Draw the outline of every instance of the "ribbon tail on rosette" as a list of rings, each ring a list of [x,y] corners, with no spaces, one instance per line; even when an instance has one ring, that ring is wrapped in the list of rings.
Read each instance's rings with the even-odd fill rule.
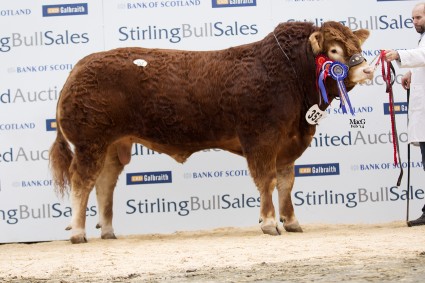
[[[339,94],[341,100],[341,104],[340,107],[341,107],[344,114],[348,113],[347,112],[347,106],[349,109],[351,114],[354,116],[354,110],[352,106],[346,89],[343,81],[347,77],[348,73],[348,68],[346,65],[339,62],[333,62],[329,68],[329,72],[331,76],[337,83]]]
[[[317,80],[316,82],[316,86],[320,95],[319,96],[320,103],[318,104],[321,105],[322,99],[327,104],[329,104],[329,101],[325,85],[326,78],[328,77],[329,73],[329,66],[330,66],[332,62],[328,57],[323,54],[319,54],[316,58],[316,76]]]
[[[322,70],[320,74],[318,79],[318,83],[319,91],[321,95],[321,98],[323,98],[323,101],[328,104],[329,102],[327,95],[326,89],[324,84],[325,78],[325,70]]]

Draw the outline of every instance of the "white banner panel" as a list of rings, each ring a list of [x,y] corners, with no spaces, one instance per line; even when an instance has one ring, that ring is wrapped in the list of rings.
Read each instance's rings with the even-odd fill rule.
[[[319,26],[328,20],[338,21],[354,30],[365,27],[372,33],[363,46],[363,54],[370,63],[382,48],[407,49],[416,46],[418,36],[411,21],[411,9],[417,1],[390,1],[368,0],[351,1],[331,0],[232,1],[206,0],[151,0],[127,1],[123,0],[68,2],[60,1],[21,1],[0,2],[0,76],[0,242],[35,241],[67,239],[70,233],[63,229],[69,224],[72,213],[68,197],[60,198],[54,193],[48,165],[48,150],[55,137],[55,114],[57,99],[69,72],[79,59],[90,53],[126,46],[195,50],[216,50],[260,40],[280,22],[311,21]],[[294,210],[301,223],[376,223],[405,219],[407,175],[406,95],[400,84],[401,76],[407,71],[396,68],[397,78],[394,88],[396,107],[396,117],[404,175],[401,187],[396,186],[399,169],[393,165],[393,147],[387,94],[379,69],[373,81],[356,87],[349,94],[356,113],[354,117],[342,114],[337,100],[328,109],[328,117],[321,122],[311,145],[297,162],[297,173],[293,193]],[[117,235],[149,233],[168,233],[180,230],[191,230],[230,226],[250,226],[258,223],[259,209],[259,195],[248,172],[245,159],[224,151],[213,149],[196,153],[182,166],[169,157],[150,150],[140,145],[133,145],[132,160],[121,175],[115,191],[114,206],[114,224]],[[424,203],[425,191],[419,149],[412,146],[411,193],[411,212],[417,214]],[[99,215],[93,192],[87,210],[87,237],[100,236],[95,227]],[[150,182],[149,176],[160,176],[160,182]],[[139,176],[148,176],[141,182]]]

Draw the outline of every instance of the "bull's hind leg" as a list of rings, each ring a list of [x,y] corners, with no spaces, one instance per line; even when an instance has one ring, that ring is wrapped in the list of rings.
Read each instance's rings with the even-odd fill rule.
[[[276,166],[275,162],[276,158],[273,150],[267,149],[262,149],[246,155],[250,172],[260,193],[260,220],[263,233],[273,235],[280,235],[275,215],[275,210],[272,199],[272,194],[276,184]]]
[[[291,232],[303,232],[295,216],[291,196],[291,194],[294,182],[294,164],[290,164],[290,165],[277,168],[277,185],[279,200],[279,207],[280,219],[283,224],[286,231]]]
[[[94,187],[95,181],[100,172],[103,165],[104,155],[103,151],[99,148],[91,147],[90,150],[86,148],[82,149],[76,148],[74,157],[71,166],[71,191],[72,213],[72,217],[71,226],[72,228],[70,241],[74,244],[77,243],[83,243],[87,242],[85,230],[87,204],[90,193]]]
[[[99,212],[99,222],[95,228],[101,228],[101,239],[116,239],[114,232],[112,221],[113,217],[113,194],[118,178],[124,167],[130,160],[131,154],[131,143],[129,144],[115,144],[110,146],[108,150],[103,168],[99,176],[96,181],[96,193]]]

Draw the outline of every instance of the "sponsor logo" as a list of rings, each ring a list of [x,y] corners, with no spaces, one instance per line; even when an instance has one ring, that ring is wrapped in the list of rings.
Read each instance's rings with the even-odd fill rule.
[[[394,103],[394,114],[407,114],[408,112],[408,107],[407,102],[397,102],[399,103]],[[384,109],[384,115],[389,115],[390,113],[390,104],[388,103],[384,103],[383,107]]]
[[[49,158],[49,153],[48,149],[30,149],[30,150],[22,147],[16,148],[11,147],[11,148],[6,149],[0,148],[0,163],[24,162],[37,161],[47,161]]]
[[[370,203],[403,201],[407,200],[409,194],[409,199],[414,200],[414,199],[423,200],[425,193],[424,189],[410,187],[408,195],[407,190],[403,190],[396,186],[390,187],[382,187],[377,190],[372,190],[364,188],[359,188],[355,191],[342,193],[329,190],[305,191],[301,190],[294,193],[293,204],[296,206],[321,206],[325,205],[330,206],[344,206],[348,208],[356,208],[359,204]]]
[[[409,166],[409,162],[404,162],[397,164],[387,162],[385,163],[375,163],[359,164],[355,164],[351,165],[351,170],[354,171],[368,171],[385,170],[389,170],[400,169],[400,167],[405,168]],[[422,162],[418,161],[411,161],[410,164],[410,168],[417,168],[422,169],[423,167]]]
[[[247,169],[238,169],[236,170],[228,170],[208,171],[204,171],[188,172],[184,173],[184,178],[187,179],[209,179],[218,178],[239,177],[246,177],[251,175]]]
[[[31,122],[26,122],[22,123],[4,123],[0,124],[0,131],[8,131],[25,130],[30,130],[35,129],[35,123]]]
[[[408,16],[400,14],[396,16],[384,15],[373,15],[361,17],[355,16],[349,16],[349,17],[337,20],[342,24],[348,27],[352,30],[364,29],[375,30],[388,30],[411,29],[414,27],[412,19]],[[322,26],[325,21],[323,18],[315,18],[307,19],[291,18],[286,20],[288,22],[302,21],[307,22],[312,22],[318,27]]]
[[[62,16],[88,15],[88,4],[86,3],[79,3],[77,4],[67,4],[47,5],[43,5],[42,8],[42,13],[43,17]]]
[[[333,136],[326,133],[319,133],[314,136],[312,141],[309,147],[323,147],[342,146],[365,145],[372,145],[393,143],[392,139],[392,135],[391,131],[379,133],[367,133],[360,131],[353,132],[349,130],[346,135],[337,135]],[[407,143],[407,132],[398,133],[398,138],[399,142],[403,143]]]
[[[47,89],[37,90],[28,90],[20,88],[14,89],[8,89],[1,91],[0,89],[0,104],[25,103],[33,103],[53,101],[57,101],[59,96],[58,88],[55,86]]]
[[[51,64],[49,65],[30,65],[26,66],[22,65],[23,66],[9,67],[7,70],[8,73],[15,73],[20,74],[33,73],[50,72],[65,71],[69,72],[73,67],[73,65],[71,64]]]
[[[7,10],[0,10],[0,17],[4,17],[11,16],[11,17],[16,16],[24,16],[29,15],[33,12],[29,9],[9,9]]]
[[[330,163],[328,164],[315,164],[299,165],[295,165],[295,176],[298,177],[317,176],[334,175],[338,175],[340,174],[339,163]]]
[[[54,31],[51,30],[47,31],[37,31],[30,33],[25,33],[14,32],[8,35],[0,35],[0,52],[9,52],[14,48],[44,46],[76,45],[85,44],[90,41],[88,33],[80,33],[72,32],[68,30],[60,31]]]
[[[256,6],[256,0],[212,0],[212,8],[218,8],[237,7],[252,6]]]
[[[46,179],[42,180],[28,180],[14,181],[12,184],[13,187],[17,188],[21,187],[22,188],[33,188],[48,187],[52,187],[53,185],[53,181],[50,179]]]
[[[168,183],[172,183],[172,172],[170,171],[160,171],[156,172],[147,172],[133,173],[129,173],[126,175],[127,185],[136,185],[149,184]]]
[[[372,113],[374,110],[375,109],[371,106],[362,106],[360,107],[353,107],[353,110],[355,114],[366,113]],[[343,112],[342,108],[338,107],[339,108],[328,107],[325,111],[329,114],[341,114],[345,115]]]
[[[236,20],[232,24],[225,23],[221,22],[214,22],[204,23],[199,25],[183,24],[181,26],[170,28],[166,28],[149,25],[145,27],[135,26],[136,27],[123,26],[118,29],[119,36],[118,41],[142,41],[163,40],[167,40],[172,43],[178,43],[184,39],[191,38],[216,37],[235,36],[246,36],[258,34],[258,29],[256,24],[242,24]]]
[[[367,120],[363,119],[350,118],[349,121],[350,127],[353,128],[364,128],[366,123],[366,121]]]
[[[47,219],[56,218],[70,218],[72,215],[72,211],[71,207],[64,205],[60,203],[46,203],[35,206],[31,205],[21,204],[14,208],[7,209],[1,208],[0,211],[0,225],[3,221],[6,224],[14,225],[19,223],[20,221],[24,221],[28,220],[30,221]],[[86,210],[86,217],[93,217],[97,215],[97,206],[89,206]]]
[[[402,15],[398,15],[397,17],[393,17],[386,15],[382,15],[378,16],[360,17],[348,17],[345,21],[345,25],[349,27],[349,28],[353,30],[362,29],[377,30],[412,29],[414,26],[413,21],[410,17]]]
[[[198,6],[202,3],[201,2],[200,0],[166,0],[162,1],[156,1],[140,2],[142,1],[137,2],[133,2],[123,3],[118,5],[118,9],[126,9],[130,10],[137,9],[161,8],[182,8],[187,7]]]
[[[56,131],[57,129],[57,124],[56,119],[46,119],[46,131]]]
[[[142,200],[130,199],[126,202],[127,207],[126,214],[150,214],[171,213],[175,213],[181,216],[186,216],[192,213],[202,211],[204,211],[238,209],[247,209],[260,207],[260,197],[255,197],[243,194],[237,195],[223,194],[225,195],[213,195],[206,197],[191,196],[185,200],[174,201],[163,198],[157,198],[154,200],[146,199]]]

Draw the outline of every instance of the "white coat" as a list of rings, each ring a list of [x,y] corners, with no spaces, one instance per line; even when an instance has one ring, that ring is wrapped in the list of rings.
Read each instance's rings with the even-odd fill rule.
[[[410,95],[408,115],[408,142],[410,143],[425,142],[425,35],[420,42],[418,48],[407,50],[398,50],[400,61],[398,64],[400,68],[410,68],[411,74]]]

